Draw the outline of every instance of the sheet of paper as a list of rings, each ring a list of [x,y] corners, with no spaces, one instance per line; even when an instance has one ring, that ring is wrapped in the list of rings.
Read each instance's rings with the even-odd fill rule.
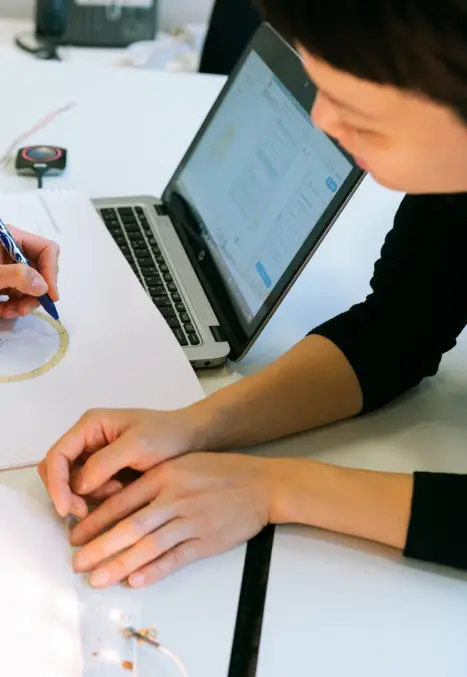
[[[57,354],[60,344],[59,335],[54,327],[37,315],[33,314],[18,321],[5,321],[0,323],[0,376],[13,376],[19,373],[28,373],[48,363]]]
[[[73,587],[73,577],[70,561],[70,549],[63,525],[44,504],[1,485],[0,490],[0,540],[2,553],[0,563],[0,595],[2,614],[0,637],[0,671],[2,675],[45,677],[81,677],[83,670],[81,652],[79,602]]]
[[[2,423],[2,444],[0,448],[0,467],[12,467],[36,463],[42,459],[50,447],[87,409],[97,407],[170,409],[185,406],[202,397],[202,388],[184,353],[166,323],[145,292],[106,230],[90,201],[76,192],[33,192],[17,195],[0,195],[0,217],[6,222],[56,240],[61,246],[58,310],[69,342],[64,353],[56,352],[59,338],[49,324],[35,317],[0,323],[0,419]],[[19,382],[2,383],[2,377],[37,369],[38,375]]]

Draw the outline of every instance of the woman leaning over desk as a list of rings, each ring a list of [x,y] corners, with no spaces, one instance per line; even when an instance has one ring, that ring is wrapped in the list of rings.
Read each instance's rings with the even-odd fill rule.
[[[101,588],[127,577],[131,586],[146,585],[197,559],[219,553],[253,536],[267,523],[302,523],[385,543],[413,557],[467,568],[467,476],[417,473],[413,476],[333,467],[310,460],[253,458],[246,455],[220,452],[258,444],[375,410],[437,372],[443,354],[453,348],[467,318],[467,0],[341,0],[338,4],[324,0],[262,0],[264,13],[297,47],[318,91],[312,114],[314,123],[339,141],[382,185],[407,192],[377,262],[368,299],[319,327],[270,367],[185,409],[171,412],[94,411],[87,414],[49,453],[39,469],[59,513],[84,517],[71,534],[73,543],[82,547],[75,559],[76,570],[92,572],[91,583]],[[143,476],[124,488],[114,476],[127,466],[143,472]],[[108,498],[88,517],[85,497]]]

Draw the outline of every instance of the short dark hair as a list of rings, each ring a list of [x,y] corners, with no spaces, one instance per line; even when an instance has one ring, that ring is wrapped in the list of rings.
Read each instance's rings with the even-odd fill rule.
[[[375,83],[391,85],[421,94],[434,101],[448,106],[467,123],[467,0],[338,0],[334,2],[327,0],[256,0],[265,17],[289,42],[297,42],[312,54],[338,69]]]

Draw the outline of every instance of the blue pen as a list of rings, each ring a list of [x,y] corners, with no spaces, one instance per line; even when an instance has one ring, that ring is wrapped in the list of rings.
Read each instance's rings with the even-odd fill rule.
[[[1,219],[0,220],[0,242],[5,249],[14,260],[19,263],[24,265],[31,266],[27,260],[16,243],[13,237]],[[51,299],[48,294],[46,294],[39,297],[38,300],[44,309],[51,317],[57,321],[59,321],[59,316],[54,303]]]

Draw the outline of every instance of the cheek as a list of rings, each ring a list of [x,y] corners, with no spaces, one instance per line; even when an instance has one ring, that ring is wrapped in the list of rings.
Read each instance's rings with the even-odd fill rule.
[[[459,181],[459,177],[467,177],[467,160],[462,157],[463,172],[458,163],[453,163],[452,155],[448,157],[442,150],[438,154],[435,149],[425,148],[410,148],[388,149],[381,151],[368,149],[365,155],[363,156],[369,167],[369,172],[378,183],[390,189],[414,194],[454,192],[467,189],[467,180]]]
[[[413,192],[424,192],[423,186],[426,185],[427,179],[427,162],[421,163],[418,157],[405,150],[397,150],[373,151],[368,148],[363,157],[368,166],[368,171],[377,182],[389,189],[412,193]]]

